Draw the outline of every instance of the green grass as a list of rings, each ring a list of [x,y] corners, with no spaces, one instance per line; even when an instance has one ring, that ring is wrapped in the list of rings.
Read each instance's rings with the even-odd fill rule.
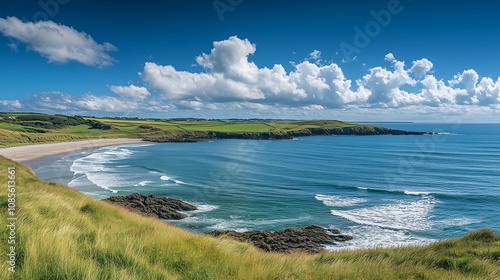
[[[439,242],[428,246],[324,253],[316,255],[264,253],[247,244],[190,233],[159,220],[140,216],[104,202],[92,199],[68,187],[54,183],[44,182],[34,176],[29,168],[0,157],[0,208],[0,251],[4,258],[0,263],[0,279],[310,279],[500,279],[500,236],[488,230],[473,232],[463,238]],[[16,167],[16,195],[17,237],[16,250],[17,256],[16,271],[13,275],[7,269],[6,259],[8,230],[5,225],[7,216],[7,167]]]
[[[179,127],[184,129],[188,131],[207,131],[230,132],[266,132],[271,131],[272,127],[264,123],[241,123],[219,122],[208,122],[203,121],[199,122],[172,122]]]
[[[369,129],[374,127],[369,125],[361,125],[332,120],[328,121],[275,122],[214,121],[202,120],[187,120],[181,121],[161,120],[94,118],[70,117],[59,115],[50,115],[31,113],[0,113],[0,127],[0,148],[5,147],[33,144],[100,138],[143,138],[147,139],[202,138],[218,133],[250,134],[269,133],[276,135],[284,135],[289,132],[298,132],[310,129],[321,128],[329,129],[333,128],[362,127]],[[96,121],[112,127],[108,130],[91,128],[89,121]],[[7,118],[8,117],[16,117],[15,121]]]
[[[15,146],[34,144],[51,143],[65,142],[92,139],[91,137],[82,136],[78,135],[65,134],[47,133],[31,133],[19,132],[10,130],[0,129],[0,148]]]
[[[108,134],[104,131],[95,129],[90,129],[88,125],[80,125],[76,126],[72,126],[61,129],[54,131],[51,132],[64,135],[79,135],[89,137],[103,137],[107,135]]]
[[[24,131],[23,126],[21,125],[10,123],[8,123],[0,122],[0,129],[10,130],[17,131]]]

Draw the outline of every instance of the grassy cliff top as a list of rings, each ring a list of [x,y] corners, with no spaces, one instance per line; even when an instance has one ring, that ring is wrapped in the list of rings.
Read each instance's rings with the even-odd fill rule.
[[[389,130],[377,126],[349,123],[335,120],[309,121],[240,120],[209,120],[175,119],[166,120],[154,119],[138,119],[98,118],[75,116],[51,115],[32,113],[0,113],[0,148],[21,145],[59,142],[101,138],[139,138],[151,140],[167,140],[217,138],[264,139],[285,139],[297,136],[332,134],[360,134],[364,135],[377,134],[389,134]]]
[[[489,230],[474,231],[463,238],[439,242],[427,246],[323,253],[316,255],[264,253],[247,244],[190,233],[157,219],[143,217],[101,201],[97,201],[63,185],[41,181],[26,167],[0,156],[0,197],[2,229],[0,236],[0,251],[4,257],[0,265],[0,279],[250,279],[500,279],[500,236]],[[16,273],[9,272],[6,254],[10,252],[9,237],[9,228],[5,226],[9,214],[8,187],[8,180],[15,182],[15,193],[16,241],[15,245],[16,261]],[[8,178],[8,168],[15,168],[15,177]]]

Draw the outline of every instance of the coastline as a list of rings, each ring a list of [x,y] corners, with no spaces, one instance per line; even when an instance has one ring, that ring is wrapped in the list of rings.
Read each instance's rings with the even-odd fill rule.
[[[351,236],[340,234],[339,230],[332,230],[312,224],[304,227],[290,227],[280,231],[274,231],[266,230],[262,231],[250,230],[240,233],[216,230],[200,235],[205,235],[220,238],[224,237],[238,241],[248,243],[265,252],[288,253],[294,252],[308,254],[315,254],[328,251],[326,246],[332,246],[350,240]],[[107,139],[32,145],[0,149],[0,155],[23,164],[55,156],[106,147],[149,142],[144,140],[129,138]],[[132,213],[136,213],[148,217],[153,217],[163,221],[179,220],[189,217],[182,211],[191,211],[198,210],[197,207],[184,201],[168,197],[162,197],[154,195],[144,195],[135,193],[127,196],[112,196],[106,199],[96,199],[114,204]],[[139,206],[134,204],[134,200],[139,201]],[[234,234],[243,234],[238,237]],[[26,167],[31,169],[31,165]]]
[[[421,199],[416,199],[420,196],[423,196],[419,194],[406,194],[405,192],[405,195],[411,195],[411,196],[407,198],[412,199],[413,197],[417,197],[414,199],[418,200],[417,203],[415,205],[417,206],[422,205],[419,201],[424,201]],[[179,147],[189,147],[188,149],[190,150],[195,149],[198,147],[203,147],[204,144],[199,144],[201,145],[179,145]],[[165,174],[159,174],[156,179],[161,175],[169,176],[173,176],[173,178],[176,178],[176,176],[182,176],[175,172],[171,173],[167,171],[165,171]],[[349,234],[357,237],[363,235],[359,235],[359,232],[355,232],[345,230],[347,227],[342,227],[340,228],[344,228],[345,231],[345,232]],[[332,138],[337,144],[339,140],[345,140],[349,142],[351,142],[351,139],[349,139],[334,137],[336,138]],[[56,154],[52,156],[48,156],[43,159],[40,160],[43,161],[47,160],[47,161],[51,160],[52,157],[56,157],[60,156]],[[271,228],[270,229],[268,225],[266,227],[262,227],[259,229],[263,231],[270,230],[280,230]],[[81,157],[81,154],[73,150],[73,151],[67,153],[71,153],[74,152],[75,157]],[[135,182],[134,180],[134,183],[138,183],[147,182],[144,180],[150,180],[141,178],[141,182],[137,181]],[[189,181],[191,180],[184,180],[186,179],[181,177],[176,179],[182,179],[183,181],[193,183]],[[316,224],[320,225],[325,226],[324,224],[312,222],[309,224]],[[282,228],[291,228],[295,226],[293,225],[288,225],[285,227]],[[327,206],[322,199],[320,202],[324,202],[320,205],[323,206],[323,205]],[[372,248],[370,247],[358,247],[355,249],[366,248]],[[58,173],[60,169],[56,168],[52,170],[56,170]],[[265,142],[270,144],[274,144],[275,143],[270,143],[270,141],[265,141]],[[383,211],[387,210],[387,207],[383,208],[382,209]],[[165,145],[165,147],[173,147],[170,145]],[[180,196],[178,196],[176,197],[184,198],[181,194]],[[330,247],[328,247],[328,250],[334,250]],[[116,152],[120,152],[122,150],[118,149]],[[327,139],[326,137],[322,137],[321,139]],[[129,173],[137,174],[139,173],[131,172]],[[143,194],[152,194],[147,192],[146,192]],[[359,246],[357,245],[351,245],[354,247]],[[411,206],[415,203],[411,203],[409,205]],[[69,156],[68,157],[71,161],[71,156]],[[349,247],[349,249],[351,248],[350,245],[345,247]],[[405,245],[396,245],[399,246],[407,246]],[[89,151],[93,151],[91,147]],[[103,151],[95,151],[99,153]],[[143,146],[140,144],[136,145],[139,146]],[[234,218],[235,220],[240,219],[238,218]],[[290,143],[294,145],[297,143]],[[43,147],[46,145],[39,145]],[[164,145],[158,145],[158,147],[162,146]],[[334,249],[337,250],[343,250],[341,249]],[[362,140],[364,138],[358,138]],[[135,145],[131,145],[135,147],[137,146]],[[174,147],[176,151],[178,149]],[[173,183],[173,181],[170,181],[170,183]],[[161,194],[163,196],[167,194]],[[171,170],[169,169],[163,169],[166,170]],[[151,180],[150,182],[154,181],[155,180]],[[389,210],[392,209],[394,208],[389,208]],[[114,154],[114,149],[112,151]],[[106,186],[107,186],[107,184],[103,184]],[[340,207],[345,207],[343,206],[338,206]],[[337,208],[336,208],[336,210],[340,210]],[[283,142],[287,142],[289,141],[285,141]],[[323,192],[319,192],[317,193],[321,193]],[[401,193],[397,193],[398,195]],[[433,204],[432,200],[431,203],[432,204]],[[337,206],[333,206],[335,207],[338,207]],[[398,206],[397,203],[396,206]],[[233,219],[232,216],[231,219]],[[189,228],[189,227],[190,226],[186,227]],[[340,141],[343,142],[345,141]],[[71,144],[73,143],[68,143]],[[95,152],[90,152],[93,153]],[[390,206],[393,207],[395,206]],[[426,243],[421,243],[424,244]],[[344,246],[340,246],[343,247],[344,247]]]
[[[22,252],[24,257],[22,264],[15,272],[21,279],[39,275],[49,278],[56,274],[68,279],[93,278],[121,273],[125,264],[136,268],[125,272],[135,278],[223,278],[246,279],[257,271],[260,278],[299,278],[304,275],[316,279],[322,279],[327,275],[345,279],[357,279],[361,274],[369,278],[391,278],[398,279],[424,275],[430,278],[476,279],[495,278],[498,274],[496,242],[500,241],[500,237],[491,230],[481,230],[472,232],[461,238],[442,241],[422,247],[408,246],[396,249],[358,250],[338,253],[304,254],[268,254],[242,243],[237,244],[224,237],[210,238],[193,234],[178,227],[169,225],[160,220],[142,217],[115,207],[102,204],[87,196],[62,188],[58,185],[37,180],[26,166],[22,166],[0,157],[2,167],[15,166],[17,182],[24,185],[16,194],[24,202],[19,211],[18,225],[24,236],[16,245],[14,253]],[[464,258],[474,270],[464,272],[463,268],[449,264],[464,263]],[[202,273],[186,275],[186,267],[195,268]],[[5,269],[0,278],[6,279],[13,275]],[[26,216],[26,209],[39,212]],[[181,267],[168,265],[182,263]],[[96,272],[88,277],[90,269]],[[88,251],[97,252],[89,256]],[[231,275],[225,271],[235,271]],[[68,264],[61,268],[61,263]],[[402,259],[407,261],[400,265]],[[50,214],[49,219],[44,213]]]
[[[128,144],[144,143],[148,142],[141,139],[129,138],[117,138],[115,139],[108,139],[88,140],[72,142],[66,142],[45,144],[41,144],[21,146],[0,149],[0,155],[18,162],[25,162],[40,159],[44,157],[87,150],[104,147]]]

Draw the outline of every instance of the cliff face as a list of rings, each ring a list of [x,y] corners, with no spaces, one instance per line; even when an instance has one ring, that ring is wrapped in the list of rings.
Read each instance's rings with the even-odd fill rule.
[[[430,134],[427,132],[417,132],[389,129],[376,126],[351,126],[353,127],[312,128],[290,131],[253,132],[191,132],[186,132],[186,134],[172,138],[155,138],[143,139],[152,142],[197,142],[206,139],[236,139],[259,140],[280,140],[291,139],[295,137],[338,135],[358,135],[362,136],[375,135],[423,135]]]

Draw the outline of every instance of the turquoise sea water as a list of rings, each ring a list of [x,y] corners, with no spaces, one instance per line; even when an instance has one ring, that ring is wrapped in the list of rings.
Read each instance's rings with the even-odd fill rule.
[[[186,220],[172,222],[182,227],[198,233],[218,229],[248,230],[255,229],[275,230],[312,224],[339,229],[355,237],[351,242],[331,249],[418,244],[462,235],[471,230],[487,227],[500,231],[500,124],[381,124],[386,127],[409,130],[441,132],[437,135],[417,136],[329,136],[307,137],[284,141],[220,140],[198,143],[174,143],[120,146],[46,158],[29,164],[40,178],[66,184],[92,197],[103,198],[113,195],[127,195],[135,192],[178,198],[198,205],[200,210],[192,212]]]

